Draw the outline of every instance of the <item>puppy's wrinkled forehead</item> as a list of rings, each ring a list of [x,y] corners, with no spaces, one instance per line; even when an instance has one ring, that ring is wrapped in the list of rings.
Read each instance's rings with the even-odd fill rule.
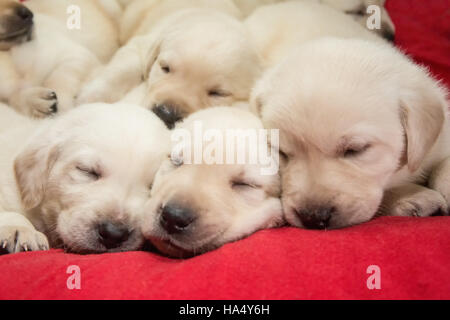
[[[164,39],[161,46],[161,54],[168,54],[168,58],[177,58],[182,59],[182,63],[181,67],[193,65],[204,68],[205,63],[209,63],[213,69],[224,69],[223,72],[228,73],[227,69],[232,69],[241,64],[243,59],[245,61],[250,58],[254,58],[244,32],[243,26],[233,19],[217,14],[209,18],[202,16],[202,19],[196,22],[193,18],[189,19],[184,23],[179,23],[170,27],[164,31]],[[221,64],[217,63],[220,58]]]
[[[293,75],[289,81],[285,78],[281,81],[279,87],[275,82],[270,93],[262,96],[262,105],[261,114],[266,126],[270,128],[280,129],[280,141],[282,146],[286,143],[290,145],[314,145],[322,149],[338,144],[342,139],[352,136],[370,136],[375,139],[382,139],[380,127],[388,131],[398,128],[400,122],[397,104],[399,100],[393,95],[389,94],[389,89],[384,89],[384,84],[374,84],[364,81],[364,73],[357,77],[342,78],[331,81],[325,78],[333,78],[333,74],[323,77],[313,72],[306,72],[305,75]]]

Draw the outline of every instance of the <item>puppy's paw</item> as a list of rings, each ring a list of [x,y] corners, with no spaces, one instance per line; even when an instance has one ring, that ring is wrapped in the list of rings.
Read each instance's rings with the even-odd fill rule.
[[[0,229],[0,253],[15,253],[33,251],[49,250],[49,244],[46,236],[32,228],[26,227],[6,226],[2,226]]]
[[[23,104],[22,109],[30,116],[36,118],[44,118],[52,115],[58,113],[58,100],[57,96],[55,92],[47,88],[39,87],[26,88],[28,89],[23,90],[21,100]]]
[[[435,191],[430,189],[413,195],[400,199],[394,203],[390,211],[392,215],[396,216],[409,217],[428,217],[437,214],[447,214],[448,210],[447,202],[442,195]]]

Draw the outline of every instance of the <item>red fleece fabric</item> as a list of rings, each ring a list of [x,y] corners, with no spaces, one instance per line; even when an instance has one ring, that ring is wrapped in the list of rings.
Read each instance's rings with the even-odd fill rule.
[[[381,218],[366,224],[343,230],[321,232],[287,228],[260,232],[242,241],[227,245],[216,251],[185,261],[173,260],[144,252],[82,256],[69,254],[56,250],[45,252],[25,253],[0,257],[0,299],[253,299],[450,299],[450,217],[434,217],[424,219],[402,218]],[[389,0],[387,6],[397,27],[397,44],[419,62],[429,66],[438,79],[450,86],[450,0]],[[73,265],[79,266],[81,271],[81,290],[69,290],[67,286],[67,268]],[[366,272],[371,265],[380,267],[381,290],[368,290],[367,281],[371,275]]]
[[[384,218],[345,230],[323,232],[288,228],[260,232],[243,241],[227,245],[216,251],[185,261],[173,260],[144,252],[82,256],[66,254],[60,251],[41,252],[3,256],[0,261],[0,299],[222,299],[431,299],[450,299],[450,279],[449,275],[450,259],[450,219],[445,217],[422,219]],[[81,290],[68,290],[67,285],[67,268],[72,265],[80,266],[81,273]],[[373,265],[378,266],[381,272],[381,290],[368,290],[367,281],[371,274],[367,273],[368,267]]]

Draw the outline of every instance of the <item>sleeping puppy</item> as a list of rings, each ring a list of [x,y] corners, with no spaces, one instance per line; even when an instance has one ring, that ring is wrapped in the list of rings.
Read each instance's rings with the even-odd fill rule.
[[[7,253],[40,250],[63,247],[72,252],[87,253],[119,252],[138,249],[144,240],[139,228],[142,208],[150,195],[150,188],[157,170],[168,151],[169,134],[163,123],[155,116],[139,106],[98,104],[79,107],[55,119],[37,121],[23,117],[4,105],[0,105],[0,124],[7,126],[0,131],[0,182],[0,248]]]
[[[166,18],[148,35],[135,37],[124,47],[119,50],[109,65],[84,86],[79,99],[79,103],[98,101],[116,102],[122,99],[131,90],[145,81],[147,88],[143,103],[146,108],[153,110],[171,129],[177,121],[198,110],[213,106],[230,105],[243,101],[248,101],[251,89],[260,72],[260,66],[257,54],[248,39],[244,26],[238,20],[221,12],[209,9],[186,9],[173,14]]]
[[[282,63],[267,73],[255,88],[252,103],[253,109],[260,114],[266,127],[280,129],[280,149],[285,159],[282,168],[282,199],[287,221],[296,226],[317,229],[334,229],[362,223],[372,219],[377,213],[386,215],[427,217],[438,212],[447,213],[450,199],[450,160],[449,129],[447,119],[448,107],[445,90],[427,74],[427,70],[418,66],[391,46],[362,40],[330,39],[317,40],[302,46]]]
[[[107,2],[99,0],[92,1],[86,0],[39,0],[27,1],[25,5],[11,0],[0,0],[0,44],[4,51],[0,53],[0,65],[2,69],[0,76],[0,101],[7,102],[19,112],[32,117],[40,118],[71,109],[74,105],[74,99],[77,94],[82,83],[90,72],[104,62],[108,61],[119,45],[118,34],[118,27],[101,2],[111,5],[114,1]],[[75,14],[68,10],[75,5],[80,11],[80,29],[69,27],[70,22],[74,22]]]
[[[367,39],[380,42],[384,40],[364,28],[348,16],[325,5],[317,3],[305,1],[290,1],[261,7],[245,20],[245,24],[249,32],[253,45],[255,46],[263,60],[265,67],[273,66],[284,59],[295,47],[308,41],[316,39],[330,36],[342,38],[354,38]]]
[[[279,226],[283,222],[281,203],[279,199],[280,191],[278,168],[278,151],[271,153],[268,149],[267,136],[259,119],[247,111],[226,107],[218,107],[196,112],[179,125],[172,135],[174,144],[171,155],[162,165],[155,179],[151,199],[146,206],[142,225],[145,237],[164,254],[172,257],[185,258],[212,250],[230,242],[239,240],[259,230]],[[252,144],[249,140],[239,140],[235,137],[244,138],[248,135],[258,135],[261,131],[265,137]],[[267,159],[252,162],[249,158],[259,152],[266,154]],[[205,152],[195,160],[195,150],[200,144]],[[175,145],[178,138],[188,136],[186,145],[181,141]],[[200,128],[204,135],[196,135]],[[224,161],[229,155],[233,161]],[[244,156],[241,161],[237,160],[240,155]]]
[[[388,40],[392,41],[395,36],[395,27],[390,17],[388,12],[385,8],[385,0],[301,0],[303,1],[307,1],[325,4],[330,6],[352,17],[366,29],[368,20],[373,13],[368,10],[370,6],[375,5],[380,9],[381,19],[381,24],[379,29],[372,30]],[[246,17],[253,13],[258,8],[262,6],[282,2],[287,2],[284,0],[234,0],[235,3]],[[318,20],[317,23],[322,23],[323,21]],[[301,23],[302,22],[298,22],[300,27]]]

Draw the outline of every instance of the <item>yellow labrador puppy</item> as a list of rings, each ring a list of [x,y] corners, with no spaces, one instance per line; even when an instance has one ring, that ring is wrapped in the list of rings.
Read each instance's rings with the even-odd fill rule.
[[[81,85],[91,70],[99,66],[101,62],[107,62],[119,46],[118,27],[113,17],[108,14],[108,9],[116,1],[86,0],[38,0],[28,1],[24,4],[11,0],[0,0],[0,51],[0,66],[2,71],[0,75],[0,101],[7,102],[18,111],[26,115],[39,118],[48,116],[57,112],[68,110],[73,107],[74,99],[78,92]]]
[[[228,107],[217,107],[197,112],[186,119],[173,133],[174,145],[171,156],[163,163],[155,179],[151,199],[146,207],[143,225],[143,234],[163,253],[177,258],[187,257],[214,249],[226,243],[239,240],[261,229],[278,226],[283,221],[281,203],[279,199],[280,185],[278,170],[278,151],[270,152],[267,141],[268,135],[263,129],[261,121],[250,112]],[[259,151],[266,156],[250,161],[253,156],[259,155]],[[189,142],[184,145],[180,137],[187,137]],[[204,150],[199,156],[195,152],[199,147]],[[251,137],[259,139],[253,141]]]
[[[286,218],[292,225],[316,229],[340,228],[368,221],[377,213],[400,216],[430,216],[440,211],[446,214],[450,198],[450,147],[446,91],[420,67],[389,45],[361,40],[330,39],[311,42],[301,47],[280,64],[268,72],[254,89],[253,107],[262,117],[266,128],[280,128],[280,149],[285,159],[282,171],[283,202]]]
[[[141,107],[130,105],[115,106],[99,104],[79,107],[55,119],[37,121],[21,116],[5,105],[0,105],[0,169],[0,250],[9,253],[46,249],[50,247],[64,247],[73,252],[86,253],[118,252],[138,249],[144,240],[139,227],[142,208],[150,195],[150,189],[157,170],[168,151],[169,134],[163,123],[155,116]]]
[[[343,38],[355,38],[368,39],[374,41],[383,41],[382,39],[364,28],[348,16],[328,6],[313,2],[305,1],[290,1],[262,7],[255,11],[251,16],[246,19],[245,24],[250,34],[252,42],[257,49],[259,54],[262,58],[266,67],[275,65],[288,55],[292,49],[299,45],[308,41],[324,37],[331,36]]]
[[[258,57],[247,36],[246,30],[240,21],[229,15],[216,10],[202,8],[182,10],[168,16],[146,35],[134,37],[129,43],[118,51],[109,65],[84,86],[79,98],[79,103],[98,101],[116,102],[122,99],[131,90],[145,81],[144,99],[140,102],[160,116],[169,127],[173,127],[176,122],[197,110],[213,106],[229,105],[248,100],[252,86],[260,74],[260,66]]]

